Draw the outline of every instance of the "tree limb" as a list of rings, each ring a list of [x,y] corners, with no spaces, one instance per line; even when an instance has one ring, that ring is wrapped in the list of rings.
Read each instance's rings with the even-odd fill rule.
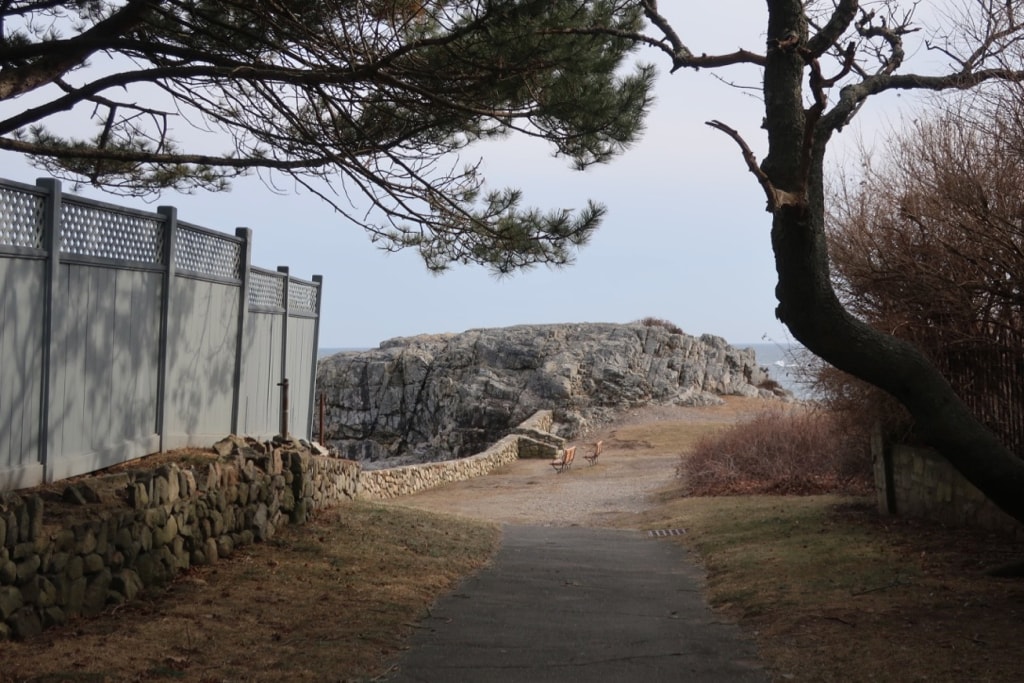
[[[238,169],[265,168],[279,170],[291,170],[309,168],[315,168],[340,161],[337,155],[328,155],[298,159],[276,159],[265,157],[242,157],[223,155],[141,152],[124,149],[81,147],[52,147],[7,137],[0,137],[0,149],[29,155],[59,159],[106,160],[121,162],[176,165],[181,164],[205,165]]]
[[[735,141],[740,148],[745,162],[749,171],[754,175],[764,191],[767,199],[766,211],[773,213],[785,205],[799,205],[802,199],[795,194],[778,189],[774,185],[758,164],[756,157],[746,142],[736,130],[717,120],[705,122],[705,124],[726,134]]]
[[[158,0],[129,0],[126,5],[109,17],[99,22],[82,34],[56,45],[57,49],[24,66],[0,70],[0,101],[6,100],[37,88],[58,78],[84,62],[87,57],[105,45],[104,40],[121,34],[140,23],[144,14]]]
[[[661,31],[664,36],[664,41],[658,41],[653,44],[667,52],[672,58],[673,62],[672,73],[682,68],[713,68],[742,63],[750,63],[763,66],[765,57],[742,49],[730,54],[720,55],[709,55],[705,53],[697,56],[684,44],[678,34],[663,15],[659,13],[656,0],[642,0],[641,4],[649,21]],[[671,48],[665,46],[666,41]]]
[[[854,21],[859,5],[858,0],[841,0],[829,20],[816,34],[807,41],[805,47],[809,59],[814,59],[820,57],[841,39],[844,33]]]
[[[997,81],[1019,83],[1024,82],[1024,70],[1019,70],[1004,68],[995,68],[976,71],[961,72],[939,76],[930,76],[914,74],[879,74],[869,77],[858,83],[845,86],[840,92],[839,102],[821,119],[821,125],[831,131],[841,130],[849,121],[863,102],[870,96],[888,91],[919,90],[941,91],[950,90],[966,90],[989,81]]]
[[[640,32],[619,30],[604,28],[577,28],[551,31],[552,34],[601,35],[609,35],[630,40],[642,45],[653,47],[665,53],[672,61],[671,73],[683,68],[715,68],[747,63],[764,66],[765,56],[742,49],[727,54],[715,55],[702,54],[697,56],[683,43],[680,37],[665,17],[658,12],[656,0],[641,0],[641,5],[648,20],[663,33],[663,38],[659,39]]]

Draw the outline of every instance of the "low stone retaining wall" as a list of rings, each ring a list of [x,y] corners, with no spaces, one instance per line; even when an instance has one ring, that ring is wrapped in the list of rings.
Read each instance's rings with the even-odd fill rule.
[[[518,433],[524,430],[534,430],[549,434],[554,424],[554,413],[550,410],[542,410],[535,413],[513,430],[513,433]]]
[[[44,499],[39,493],[0,493],[0,639],[29,637],[73,617],[97,615],[108,606],[131,600],[144,588],[166,582],[178,572],[196,564],[210,564],[230,555],[236,547],[271,538],[284,523],[304,523],[312,512],[355,498],[385,499],[484,474],[519,457],[520,441],[534,443],[529,437],[514,434],[505,437],[483,453],[463,459],[366,472],[355,462],[310,452],[310,445],[292,441],[271,447],[234,436],[217,444],[220,459],[189,470],[170,463],[152,470],[134,470],[72,483],[64,491],[64,500],[75,501],[74,522],[66,526],[44,525]],[[550,428],[550,410],[527,421]]]
[[[359,499],[382,500],[411,494],[447,483],[485,475],[496,468],[524,457],[554,457],[557,449],[564,445],[564,439],[549,433],[553,425],[553,411],[543,410],[535,413],[502,439],[480,454],[461,459],[411,465],[386,469],[364,471],[360,474]]]
[[[484,475],[497,467],[518,459],[520,436],[511,435],[504,438],[482,453],[462,459],[411,465],[387,469],[363,471],[360,475],[359,499],[382,500],[411,494],[449,482],[458,481]]]
[[[285,446],[264,454],[248,448],[194,471],[169,464],[152,471],[131,471],[68,486],[72,497],[81,496],[79,521],[65,528],[46,528],[43,513],[44,500],[39,494],[23,495],[12,493],[0,495],[0,639],[31,636],[71,617],[96,615],[109,605],[131,600],[142,588],[161,584],[192,565],[212,563],[231,554],[236,547],[271,538],[284,523],[303,523],[311,512],[356,497],[360,469],[357,463],[318,455]],[[100,499],[96,491],[117,490],[122,501]]]
[[[520,436],[518,458],[523,459],[537,458],[550,459],[556,457],[565,446],[565,440],[551,432],[554,422],[552,411],[539,411],[512,430],[511,434]]]
[[[880,440],[876,437],[873,447],[874,453],[876,492],[880,511],[886,514],[898,514],[934,520],[951,526],[974,527],[1012,534],[1024,539],[1024,526],[998,508],[978,489],[961,476],[943,457],[930,448],[901,445],[889,445],[883,452]]]

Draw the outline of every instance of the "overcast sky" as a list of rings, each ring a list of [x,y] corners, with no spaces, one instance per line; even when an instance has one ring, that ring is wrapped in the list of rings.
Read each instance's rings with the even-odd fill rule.
[[[735,344],[790,341],[784,328],[774,318],[775,277],[763,193],[747,170],[734,141],[703,124],[716,118],[739,130],[761,158],[764,149],[761,104],[755,93],[723,84],[709,71],[669,74],[658,54],[643,55],[659,66],[658,98],[642,141],[610,164],[581,173],[573,171],[542,143],[514,138],[468,150],[464,162],[482,157],[490,185],[522,187],[526,204],[546,208],[580,207],[591,198],[608,205],[608,217],[590,244],[578,253],[575,265],[557,271],[542,267],[499,280],[480,267],[458,267],[439,277],[428,273],[415,253],[386,254],[370,243],[364,233],[308,193],[273,194],[256,178],[237,180],[229,193],[182,195],[168,193],[152,204],[113,197],[87,189],[79,194],[149,210],[162,203],[177,206],[180,220],[231,233],[239,225],[254,231],[253,265],[271,268],[286,264],[297,277],[324,276],[320,346],[325,347],[373,347],[386,338],[520,324],[575,322],[629,322],[649,315],[670,320],[692,334],[715,333]],[[760,51],[763,45],[763,4],[740,0],[718,1],[708,17],[688,16],[683,38],[696,53],[730,52],[741,46]],[[0,154],[0,176],[31,184],[39,173],[14,154]],[[733,68],[718,75],[748,85],[756,85],[756,73]],[[730,17],[727,32],[720,30],[722,14]],[[842,135],[849,139],[858,134],[852,126]],[[869,104],[886,112],[884,102]]]

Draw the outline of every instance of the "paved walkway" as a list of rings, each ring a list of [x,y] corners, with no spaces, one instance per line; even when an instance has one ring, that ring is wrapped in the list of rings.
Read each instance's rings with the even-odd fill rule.
[[[720,622],[705,604],[700,591],[701,574],[681,546],[666,539],[652,538],[641,532],[575,527],[508,526],[504,527],[503,543],[494,563],[439,601],[419,627],[390,681],[397,683],[606,682],[640,683],[683,682],[764,682],[770,680],[757,661],[754,647],[735,626]]]

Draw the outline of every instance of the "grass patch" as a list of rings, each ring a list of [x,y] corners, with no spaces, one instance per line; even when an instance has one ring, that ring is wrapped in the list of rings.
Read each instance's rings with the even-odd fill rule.
[[[1024,590],[1019,581],[986,577],[984,569],[999,564],[1018,550],[1009,540],[976,532],[955,531],[919,522],[878,518],[868,499],[830,495],[799,497],[759,496],[676,499],[642,516],[643,528],[686,528],[688,533],[679,540],[698,553],[707,571],[707,593],[712,606],[738,619],[757,639],[762,657],[780,680],[819,681],[895,681],[1020,680],[1015,644],[1024,612]]]
[[[213,682],[233,680],[274,681],[357,681],[371,679],[385,672],[418,619],[424,616],[432,601],[489,560],[497,548],[499,532],[496,526],[466,519],[368,503],[351,503],[323,513],[305,526],[283,528],[270,542],[244,547],[216,565],[192,569],[168,587],[92,620],[79,619],[26,642],[0,642],[0,681],[93,680],[129,681],[153,678]]]
[[[713,606],[735,606],[744,615],[763,612],[774,607],[805,607],[808,601],[837,600],[878,585],[903,580],[906,569],[869,528],[839,524],[831,511],[838,504],[859,504],[861,499],[828,496],[792,497],[756,496],[752,497],[690,498],[670,502],[654,514],[661,519],[650,524],[687,528],[687,543],[699,552],[710,575],[708,586]],[[834,567],[856,565],[857,572],[836,572]],[[733,600],[734,595],[747,596],[741,600]]]
[[[629,451],[653,451],[659,453],[686,452],[697,446],[708,435],[709,427],[691,423],[666,421],[647,425],[627,426],[616,430],[611,442],[615,447]]]
[[[616,425],[606,440],[606,447],[628,452],[632,451],[643,455],[666,454],[680,455],[691,452],[702,440],[729,429],[737,422],[764,410],[764,400],[733,396],[728,396],[721,405],[696,408],[672,406],[660,406],[640,410],[622,424]]]

